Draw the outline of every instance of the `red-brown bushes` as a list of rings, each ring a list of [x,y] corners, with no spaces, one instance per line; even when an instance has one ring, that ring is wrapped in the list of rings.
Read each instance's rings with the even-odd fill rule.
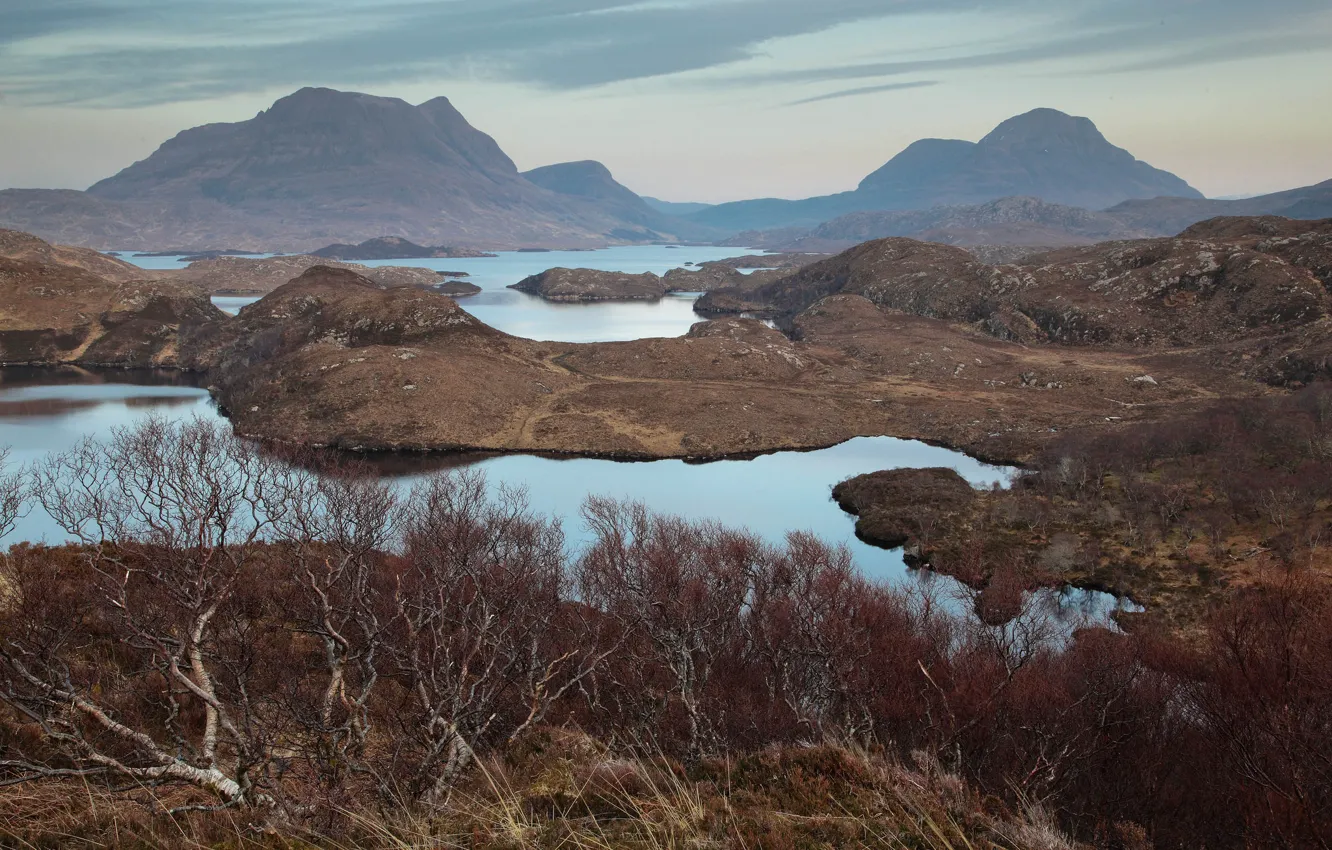
[[[194,789],[172,799],[278,813],[293,822],[332,823],[348,807],[374,799],[383,810],[439,806],[478,758],[521,747],[537,724],[576,723],[600,739],[684,761],[699,781],[721,782],[707,767],[728,754],[749,787],[815,817],[867,778],[843,750],[790,746],[831,742],[932,765],[1016,806],[1039,805],[1081,838],[1108,845],[1137,835],[1164,847],[1326,846],[1332,837],[1332,597],[1296,573],[1262,585],[1213,612],[1203,639],[1190,643],[1146,628],[1130,635],[1093,627],[1069,636],[1029,591],[1033,579],[1018,560],[995,562],[975,540],[975,588],[957,606],[869,581],[855,570],[847,551],[795,533],[780,548],[719,526],[654,515],[642,506],[594,499],[586,510],[595,539],[579,558],[569,556],[557,525],[530,513],[518,493],[492,494],[481,477],[455,475],[427,481],[406,499],[352,469],[323,469],[321,476],[256,459],[218,433],[154,426],[102,448],[89,446],[44,468],[42,500],[84,543],[62,548],[18,547],[4,557],[0,590],[0,782],[73,777],[109,789],[126,783]],[[1088,488],[1081,467],[1066,467],[1060,499]],[[590,787],[628,782],[609,767],[583,776]],[[750,835],[785,834],[756,819]],[[1199,443],[1173,435],[1170,453]]]

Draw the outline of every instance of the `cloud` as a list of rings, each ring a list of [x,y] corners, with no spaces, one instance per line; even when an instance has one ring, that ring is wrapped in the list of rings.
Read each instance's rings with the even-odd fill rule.
[[[905,90],[927,87],[938,85],[938,81],[917,81],[913,82],[895,83],[847,89],[801,99],[790,102],[786,106],[794,106],[830,100],[883,92]]]
[[[1065,15],[1053,19],[1048,26],[1018,43],[1000,49],[961,51],[951,55],[832,65],[718,77],[707,83],[715,86],[803,83],[882,78],[926,72],[969,71],[1060,60],[1072,63],[1073,72],[1101,73],[1178,68],[1313,50],[1332,51],[1332,18],[1324,0],[1269,0],[1261,5],[1244,0],[1195,0],[1163,6],[1155,0],[1083,0],[1067,4]]]
[[[0,85],[16,103],[120,107],[158,104],[312,84],[366,86],[420,80],[477,79],[503,81],[556,90],[584,89],[618,82],[722,67],[758,56],[772,40],[822,32],[838,26],[923,15],[990,16],[1043,23],[997,48],[955,47],[951,56],[888,55],[876,60],[765,74],[735,73],[713,84],[750,87],[779,83],[884,78],[922,72],[961,71],[1058,59],[1101,61],[1103,67],[1153,61],[1216,61],[1217,45],[1278,38],[1285,32],[1327,32],[1326,0],[1193,0],[1163,4],[1156,0],[1068,0],[1056,7],[1039,0],[603,0],[231,0],[225,3],[178,0],[3,0],[6,8],[0,42]]]

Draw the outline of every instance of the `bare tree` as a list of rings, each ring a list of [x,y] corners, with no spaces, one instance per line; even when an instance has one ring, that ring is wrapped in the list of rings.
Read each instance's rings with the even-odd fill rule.
[[[225,806],[268,802],[267,776],[276,737],[271,690],[253,687],[268,671],[257,654],[268,617],[248,604],[247,569],[271,527],[280,467],[217,426],[199,421],[178,425],[153,418],[135,429],[119,431],[105,444],[89,440],[44,462],[35,472],[36,497],[48,514],[83,545],[80,552],[99,611],[122,653],[107,670],[83,665],[66,629],[52,628],[50,620],[0,643],[0,666],[4,671],[4,699],[38,725],[55,747],[60,761],[75,770],[111,772],[138,781],[186,783],[210,792]],[[138,677],[136,690],[150,690],[158,710],[131,722],[100,682],[114,670],[123,677]],[[54,769],[49,760],[26,765],[34,775]]]
[[[764,549],[753,535],[726,530],[714,523],[691,523],[679,518],[654,515],[642,504],[592,497],[584,504],[583,515],[596,538],[579,565],[583,599],[617,623],[625,639],[614,669],[605,674],[619,677],[613,684],[626,697],[640,692],[664,712],[676,698],[684,712],[686,748],[690,758],[697,758],[709,742],[713,725],[701,703],[715,666],[737,649],[754,568]],[[638,725],[648,732],[659,722],[658,717],[638,717]],[[651,679],[655,670],[664,671],[667,682],[664,689]]]
[[[24,515],[27,501],[27,488],[24,475],[20,472],[9,470],[9,448],[0,448],[0,539],[4,538],[14,531],[18,521]]]
[[[329,792],[339,789],[348,772],[374,775],[382,786],[383,782],[365,758],[373,727],[373,699],[389,651],[386,643],[393,620],[391,603],[393,591],[387,553],[398,546],[403,509],[395,488],[362,468],[311,454],[296,460],[296,468],[289,473],[276,523],[284,551],[289,551],[294,583],[293,629],[317,639],[323,650],[307,681],[292,689],[290,708],[306,737],[297,749],[307,754]]]
[[[869,661],[874,648],[871,636],[865,633],[856,609],[872,601],[873,590],[853,569],[850,553],[845,546],[834,548],[806,534],[791,534],[785,552],[772,552],[757,571],[747,627],[750,649],[764,667],[770,699],[785,703],[805,735],[816,740],[863,737],[872,730],[868,706],[850,691],[854,668]]]
[[[503,744],[542,719],[555,701],[587,674],[595,659],[574,633],[570,635],[564,539],[558,523],[530,514],[524,493],[503,488],[492,499],[484,477],[474,472],[433,477],[415,489],[408,500],[401,571],[395,588],[392,645],[394,677],[403,689],[396,706],[398,774],[405,776],[407,795],[430,802],[438,801],[484,745]]]

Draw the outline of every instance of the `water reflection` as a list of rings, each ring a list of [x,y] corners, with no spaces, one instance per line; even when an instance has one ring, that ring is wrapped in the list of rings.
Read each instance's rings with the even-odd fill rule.
[[[959,453],[913,441],[884,438],[858,438],[822,451],[770,453],[753,459],[694,463],[677,460],[626,462],[564,456],[484,453],[419,454],[401,453],[373,455],[366,458],[381,473],[407,487],[422,476],[446,470],[467,468],[483,470],[492,486],[524,487],[534,511],[562,518],[570,545],[580,546],[589,538],[578,513],[585,496],[594,494],[643,501],[655,510],[697,519],[713,518],[732,526],[746,527],[773,542],[780,542],[789,530],[803,530],[849,546],[860,568],[869,576],[896,582],[915,582],[949,591],[953,582],[906,569],[900,550],[883,550],[856,539],[853,520],[831,500],[830,489],[839,481],[862,472],[899,467],[949,466],[979,487],[1005,482],[1010,470],[982,463]],[[11,462],[27,464],[71,447],[86,436],[105,437],[116,427],[131,425],[149,412],[175,419],[219,416],[206,391],[188,376],[170,373],[81,370],[0,370],[0,446],[11,446]],[[1099,593],[1070,591],[1048,594],[1052,609],[1062,618],[1104,620],[1117,604],[1113,597]],[[21,540],[58,542],[65,537],[47,515],[35,509],[5,543]]]

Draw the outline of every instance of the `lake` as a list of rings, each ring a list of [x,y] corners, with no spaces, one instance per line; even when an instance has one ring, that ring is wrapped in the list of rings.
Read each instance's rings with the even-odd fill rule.
[[[775,453],[753,459],[692,463],[676,460],[625,462],[597,459],[471,453],[440,455],[394,455],[378,459],[383,473],[408,486],[416,476],[439,469],[468,467],[483,470],[492,486],[505,485],[525,488],[534,511],[562,518],[571,545],[578,546],[587,538],[578,512],[585,497],[592,494],[641,500],[656,510],[697,519],[712,518],[733,526],[746,527],[772,542],[780,542],[788,530],[805,530],[850,547],[858,565],[867,575],[894,582],[940,582],[949,587],[952,580],[906,569],[900,550],[886,550],[863,543],[854,536],[854,520],[831,500],[831,487],[845,478],[868,471],[901,467],[949,466],[979,487],[1006,482],[1011,470],[982,463],[959,453],[915,441],[881,438],[859,438],[820,451]],[[10,446],[12,464],[38,462],[50,452],[67,449],[86,436],[102,437],[151,413],[172,418],[221,418],[205,390],[191,384],[189,377],[167,372],[0,368],[0,446]],[[1103,619],[1121,603],[1108,594],[1071,590],[1060,596],[1061,611],[1071,618]],[[6,544],[21,540],[58,542],[63,533],[38,509],[25,518]]]
[[[674,294],[655,302],[554,303],[506,288],[524,278],[555,267],[585,268],[632,273],[650,272],[661,275],[688,262],[698,263],[763,252],[738,248],[648,245],[635,245],[591,251],[500,252],[496,257],[482,258],[377,260],[362,263],[373,267],[390,265],[431,268],[440,271],[467,272],[466,281],[482,288],[482,293],[457,299],[462,306],[480,320],[508,334],[545,341],[590,342],[681,336],[701,318],[692,311],[697,294]],[[122,258],[143,268],[161,269],[184,268],[178,257],[135,257],[127,250]],[[233,314],[257,297],[217,296],[212,300],[222,309]]]

